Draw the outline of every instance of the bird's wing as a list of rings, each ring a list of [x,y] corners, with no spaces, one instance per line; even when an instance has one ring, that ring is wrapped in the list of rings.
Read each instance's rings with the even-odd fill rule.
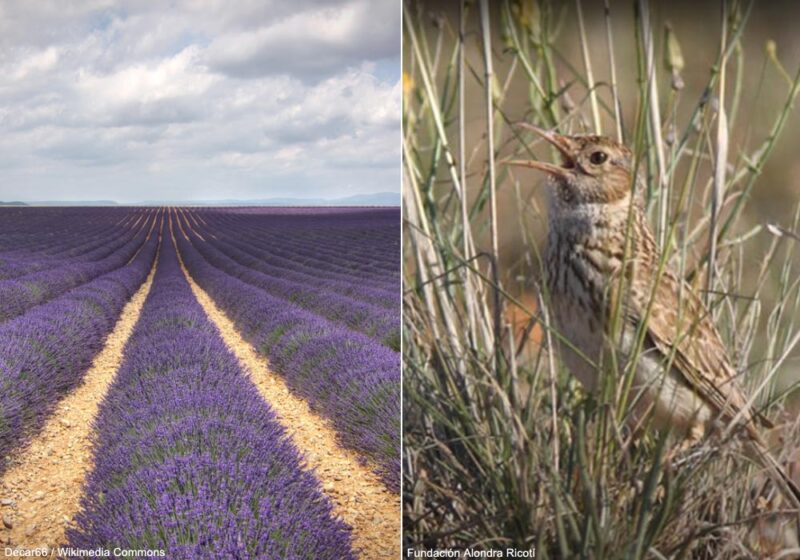
[[[724,345],[715,327],[710,313],[688,284],[679,279],[671,270],[665,269],[658,275],[654,259],[642,265],[632,279],[631,294],[627,308],[629,320],[639,325],[646,317],[647,325],[647,337],[666,359],[672,359],[673,368],[681,373],[687,382],[724,418],[730,420],[746,409],[741,418],[750,431],[754,431],[753,419],[769,426],[769,421],[747,406],[747,400],[736,378],[736,372],[730,362]]]

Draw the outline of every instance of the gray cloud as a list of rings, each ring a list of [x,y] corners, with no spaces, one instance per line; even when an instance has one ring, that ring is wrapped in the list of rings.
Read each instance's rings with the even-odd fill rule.
[[[361,1],[331,3],[322,8],[316,7],[300,10],[284,18],[278,19],[266,26],[220,37],[209,45],[206,60],[212,69],[237,77],[252,78],[277,74],[289,74],[311,82],[322,79],[366,59],[379,60],[396,56],[400,37],[400,19],[398,3]]]
[[[393,0],[301,1],[178,2],[167,12],[159,1],[65,0],[0,0],[0,148],[4,155],[0,171],[0,199],[113,198],[127,202],[146,199],[299,195],[334,197],[366,192],[399,190],[399,7]]]

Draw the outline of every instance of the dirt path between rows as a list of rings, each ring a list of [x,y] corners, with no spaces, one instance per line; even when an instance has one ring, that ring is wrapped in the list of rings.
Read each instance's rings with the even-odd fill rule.
[[[181,267],[196,297],[213,323],[217,326],[225,343],[237,357],[243,368],[248,373],[264,399],[276,414],[297,447],[303,454],[307,466],[313,469],[327,496],[332,500],[336,514],[353,528],[354,545],[363,560],[400,559],[400,497],[387,490],[375,474],[359,463],[355,453],[338,445],[334,430],[328,421],[312,412],[305,401],[291,393],[282,378],[270,371],[267,361],[248,343],[240,336],[233,323],[216,305],[209,295],[195,283],[181,259]]]
[[[90,436],[98,409],[122,361],[124,346],[132,333],[152,284],[157,262],[157,257],[146,280],[126,305],[100,353],[96,356],[81,385],[60,401],[40,433],[30,442],[16,453],[0,483],[0,544],[25,549],[64,545],[65,531],[78,511],[84,480],[93,464]]]

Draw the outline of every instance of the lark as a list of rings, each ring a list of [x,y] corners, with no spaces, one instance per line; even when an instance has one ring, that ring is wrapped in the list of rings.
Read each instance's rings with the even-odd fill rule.
[[[697,442],[714,429],[730,429],[745,439],[747,451],[766,469],[791,505],[800,509],[800,490],[768,450],[759,431],[772,424],[752,407],[740,383],[710,313],[689,285],[662,261],[660,251],[648,226],[641,197],[641,189],[634,188],[633,153],[623,145],[603,136],[566,136],[525,124],[557,148],[562,157],[561,166],[541,161],[511,161],[507,163],[539,169],[548,175],[549,221],[545,268],[552,323],[560,337],[559,348],[562,361],[588,390],[597,389],[602,364],[615,364],[618,382],[623,383],[625,370],[632,373],[630,390],[631,422],[637,430],[646,424],[675,433],[683,442]]]

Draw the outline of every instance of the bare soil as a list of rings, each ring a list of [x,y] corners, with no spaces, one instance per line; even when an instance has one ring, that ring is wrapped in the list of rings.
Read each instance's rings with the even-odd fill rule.
[[[184,273],[195,295],[210,319],[217,326],[225,343],[236,356],[264,399],[276,414],[296,446],[303,454],[307,468],[313,471],[320,482],[324,492],[334,504],[335,513],[353,529],[354,545],[364,560],[396,559],[400,557],[400,497],[386,488],[369,468],[360,464],[355,453],[337,444],[335,432],[329,421],[312,412],[306,402],[292,393],[282,378],[270,370],[267,360],[242,338],[229,318],[216,305],[209,295],[197,285],[181,262]]]
[[[78,511],[84,479],[92,467],[93,459],[90,438],[100,402],[104,397],[122,361],[124,346],[131,335],[151,286],[156,267],[155,262],[147,279],[124,307],[120,317],[101,351],[95,358],[91,367],[85,374],[83,383],[61,400],[41,431],[12,458],[8,469],[0,482],[0,543],[23,549],[46,546],[53,547],[64,543],[65,531]]]

